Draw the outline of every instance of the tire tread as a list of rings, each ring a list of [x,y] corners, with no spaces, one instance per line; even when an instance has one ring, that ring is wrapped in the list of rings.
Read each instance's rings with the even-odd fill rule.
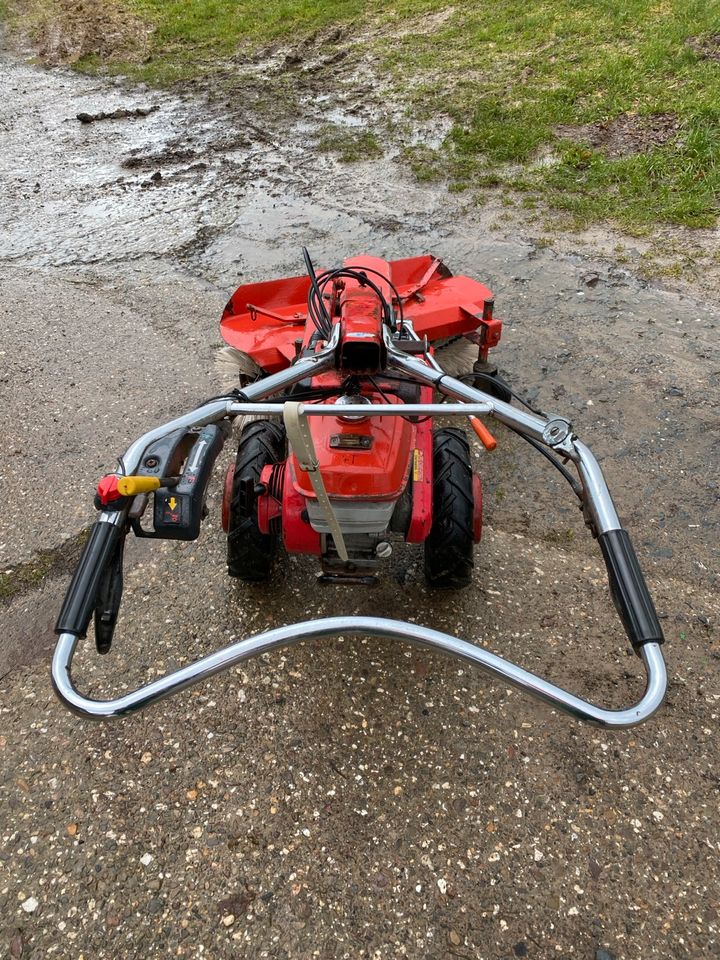
[[[227,566],[229,575],[250,582],[261,582],[270,579],[278,540],[276,535],[262,533],[259,529],[256,512],[253,508],[247,513],[243,508],[243,499],[240,481],[250,479],[255,484],[259,482],[262,470],[267,464],[280,462],[285,454],[285,431],[282,425],[272,420],[255,420],[246,424],[241,433],[235,465],[227,542]]]
[[[468,586],[472,580],[473,566],[473,526],[474,504],[469,444],[464,432],[457,428],[442,428],[433,433],[433,520],[431,530],[424,547],[424,561],[425,575],[428,585],[435,588],[456,589]]]

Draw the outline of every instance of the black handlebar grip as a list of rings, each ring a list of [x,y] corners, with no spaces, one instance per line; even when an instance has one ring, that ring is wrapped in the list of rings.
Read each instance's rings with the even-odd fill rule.
[[[123,526],[98,520],[92,528],[69,587],[55,627],[56,634],[68,632],[78,636],[85,636],[95,606],[99,586],[105,567],[111,560],[118,542],[123,532]]]
[[[622,528],[599,534],[599,540],[608,573],[611,595],[628,637],[636,650],[646,643],[664,643],[664,637],[652,600],[628,533]]]

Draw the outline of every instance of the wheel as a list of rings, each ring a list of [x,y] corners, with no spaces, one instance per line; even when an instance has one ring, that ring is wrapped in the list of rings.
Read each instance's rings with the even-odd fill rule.
[[[470,585],[473,570],[474,514],[473,479],[468,441],[463,431],[456,428],[443,428],[433,433],[433,516],[431,529],[424,546],[424,565],[426,582],[430,587],[455,589]]]
[[[507,403],[512,403],[512,391],[507,381],[499,375],[497,368],[493,366],[486,361],[477,361],[473,366],[473,370],[476,375],[474,383],[475,388],[483,391]]]
[[[240,437],[233,478],[229,517],[227,543],[227,559],[228,575],[247,581],[265,581],[270,577],[278,540],[277,534],[265,534],[260,531],[257,518],[255,487],[259,481],[262,470],[266,465],[279,462],[285,458],[285,428],[273,420],[255,420],[245,425]]]

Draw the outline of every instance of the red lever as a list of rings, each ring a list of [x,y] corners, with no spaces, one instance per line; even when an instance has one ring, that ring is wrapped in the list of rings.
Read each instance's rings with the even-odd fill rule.
[[[97,495],[100,502],[103,506],[118,499],[122,496],[118,489],[118,485],[119,477],[113,474],[103,477],[98,484],[97,489]]]

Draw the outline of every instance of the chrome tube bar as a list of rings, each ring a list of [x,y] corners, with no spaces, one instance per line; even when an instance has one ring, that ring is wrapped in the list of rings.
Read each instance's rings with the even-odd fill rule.
[[[104,701],[87,698],[76,689],[70,672],[79,637],[62,626],[52,664],[52,681],[59,699],[70,709],[86,719],[128,715],[253,657],[303,641],[354,634],[404,641],[458,658],[576,718],[608,729],[632,727],[651,717],[663,700],[667,682],[665,665],[659,643],[633,640],[646,670],[646,692],[635,705],[623,710],[608,710],[588,702],[521,667],[471,643],[430,628],[384,618],[355,616],[326,618],[273,629],[234,644],[120,697]],[[559,444],[548,443],[548,419],[523,411],[443,373],[424,362],[388,346],[389,364],[418,381],[433,386],[458,404],[382,404],[366,405],[298,404],[301,416],[461,416],[488,414],[504,424],[548,446],[575,462],[581,479],[587,515],[599,536],[622,528],[598,462],[587,447],[570,434]],[[197,427],[247,413],[282,417],[283,403],[261,403],[263,399],[335,366],[335,333],[331,342],[314,356],[300,359],[288,369],[243,388],[240,400],[230,396],[219,398],[146,433],[130,446],[120,461],[120,473],[135,473],[149,444],[177,429]],[[127,521],[128,508],[100,513],[99,522],[119,525]]]
[[[575,439],[573,444],[578,456],[577,465],[584,491],[589,512],[598,534],[621,528],[621,524],[599,464],[589,448],[579,440]]]
[[[368,417],[377,416],[462,416],[466,417],[472,414],[485,414],[492,413],[492,403],[486,402],[475,402],[466,404],[411,404],[407,403],[395,404],[352,404],[342,405],[314,404],[301,404],[299,412],[303,415],[311,417],[332,415],[339,416],[363,416]],[[321,407],[329,407],[329,412],[321,409]]]
[[[377,416],[462,416],[488,414],[492,412],[492,402],[475,402],[466,404],[360,404],[300,403],[298,412],[301,416],[316,417],[361,416],[365,418]],[[255,414],[283,416],[283,404],[245,404],[233,401],[228,406],[228,410],[232,415]]]
[[[648,719],[660,707],[666,687],[666,670],[658,644],[647,644],[640,650],[647,676],[645,694],[635,705],[623,710],[609,710],[593,705],[538,676],[474,644],[423,626],[384,618],[355,616],[327,618],[280,627],[238,642],[129,693],[110,700],[92,700],[80,693],[72,683],[71,668],[78,638],[69,632],[60,635],[52,663],[52,680],[56,693],[65,706],[83,718],[100,719],[128,715],[253,657],[303,641],[354,634],[405,641],[417,646],[457,657],[565,712],[576,718],[598,726],[615,729],[632,727]]]

